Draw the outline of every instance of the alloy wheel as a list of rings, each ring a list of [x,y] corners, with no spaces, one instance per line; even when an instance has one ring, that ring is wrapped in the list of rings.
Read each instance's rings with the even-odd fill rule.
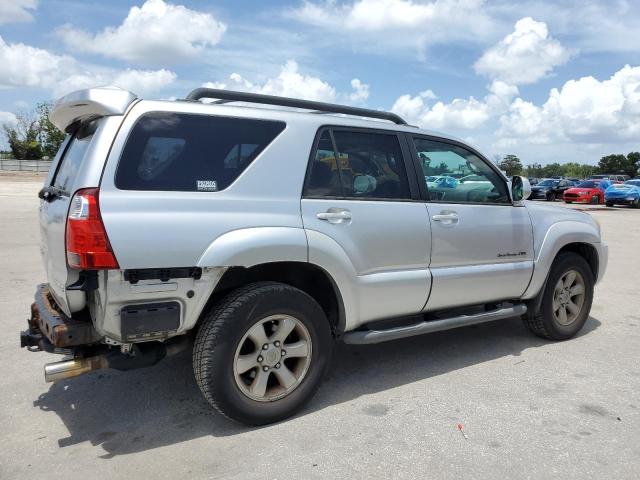
[[[553,301],[553,311],[554,319],[560,324],[564,326],[570,325],[577,319],[581,312],[585,299],[585,283],[584,279],[580,273],[574,270],[569,270],[557,282],[554,290]]]
[[[308,330],[300,320],[290,315],[271,315],[256,322],[247,332],[239,343],[235,353],[233,368],[236,384],[242,393],[253,400],[266,402],[280,399],[290,394],[301,384],[308,370],[312,355],[312,341]]]

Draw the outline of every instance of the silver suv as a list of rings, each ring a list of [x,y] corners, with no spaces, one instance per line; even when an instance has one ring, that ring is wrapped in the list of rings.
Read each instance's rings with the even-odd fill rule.
[[[353,344],[368,344],[519,316],[535,334],[554,340],[570,339],[582,328],[590,312],[594,286],[604,273],[608,254],[595,219],[585,213],[524,201],[530,192],[528,180],[515,176],[511,182],[479,152],[454,138],[417,129],[392,113],[285,98],[209,89],[197,89],[182,101],[149,101],[117,88],[96,88],[73,93],[57,101],[50,120],[68,134],[40,193],[41,250],[49,282],[38,286],[27,330],[21,333],[22,347],[69,355],[70,359],[45,365],[46,381],[57,381],[102,368],[129,369],[149,366],[182,349],[192,348],[195,379],[208,402],[229,418],[254,425],[278,421],[298,411],[318,389],[336,339]]]

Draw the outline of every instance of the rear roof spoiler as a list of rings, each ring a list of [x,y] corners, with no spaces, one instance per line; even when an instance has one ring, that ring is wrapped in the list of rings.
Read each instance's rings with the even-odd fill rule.
[[[138,98],[135,94],[117,87],[106,86],[75,91],[57,100],[49,116],[49,120],[60,130],[65,131],[76,122],[88,120],[106,116],[123,115],[131,104]]]

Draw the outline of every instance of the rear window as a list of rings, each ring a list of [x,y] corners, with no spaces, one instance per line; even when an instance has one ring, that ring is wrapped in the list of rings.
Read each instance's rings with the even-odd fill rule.
[[[56,187],[66,193],[70,194],[79,171],[86,152],[90,144],[98,124],[98,119],[80,127],[73,135],[72,139],[59,163],[58,168],[52,182],[52,186]]]
[[[275,138],[286,127],[283,122],[178,113],[154,112],[142,116],[132,129],[119,162],[115,179],[116,188],[127,190],[206,191],[218,191],[227,188]]]

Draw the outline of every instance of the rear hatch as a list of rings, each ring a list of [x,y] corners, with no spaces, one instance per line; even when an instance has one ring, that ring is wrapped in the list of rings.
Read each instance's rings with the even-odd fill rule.
[[[85,125],[67,139],[61,148],[56,168],[49,183],[43,189],[40,215],[41,251],[51,293],[60,307],[69,315],[74,311],[81,310],[84,306],[82,298],[67,298],[65,286],[77,279],[78,272],[72,271],[67,267],[65,239],[66,225],[70,202],[73,195],[83,161],[94,136],[99,120],[95,120],[89,124]]]
[[[80,271],[68,267],[65,239],[68,213],[71,201],[75,192],[79,189],[98,187],[105,160],[109,149],[126,110],[136,98],[133,94],[119,89],[109,88],[100,88],[75,92],[58,100],[49,119],[59,128],[67,132],[67,137],[55,158],[44,186],[39,195],[41,199],[39,215],[41,242],[41,252],[51,293],[59,307],[68,315],[83,309],[86,303],[85,293],[78,290],[67,290],[68,286],[78,281]]]

